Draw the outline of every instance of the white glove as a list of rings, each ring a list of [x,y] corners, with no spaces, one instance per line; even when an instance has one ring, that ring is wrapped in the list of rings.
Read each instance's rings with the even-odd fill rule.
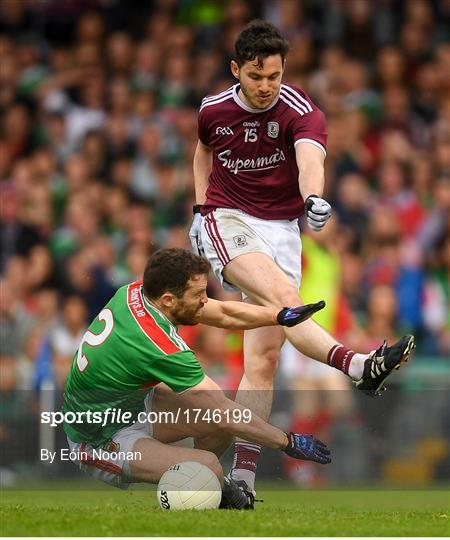
[[[315,195],[310,195],[305,202],[305,208],[307,221],[308,225],[313,231],[317,232],[321,230],[325,225],[328,220],[331,216],[331,205],[325,200]]]
[[[189,233],[189,237],[191,244],[193,252],[197,255],[204,257],[204,252],[201,239],[201,232],[202,216],[200,212],[196,212],[193,219]]]

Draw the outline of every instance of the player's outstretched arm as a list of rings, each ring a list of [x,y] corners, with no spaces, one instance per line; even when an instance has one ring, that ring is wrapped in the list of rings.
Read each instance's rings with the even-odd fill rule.
[[[198,408],[204,411],[213,411],[208,417],[218,429],[226,433],[263,446],[281,450],[291,457],[298,459],[315,461],[324,464],[331,462],[330,453],[325,444],[312,436],[294,433],[287,434],[275,426],[268,423],[241,405],[227,398],[218,385],[206,375],[203,380],[197,385],[184,393],[185,404],[192,409]]]
[[[221,302],[210,298],[204,308],[199,322],[212,326],[230,329],[249,329],[267,326],[272,326],[279,325],[291,327],[296,325],[311,317],[315,313],[325,306],[325,302],[323,301],[293,308],[285,308],[278,310],[271,308],[253,305],[241,302],[227,301]]]

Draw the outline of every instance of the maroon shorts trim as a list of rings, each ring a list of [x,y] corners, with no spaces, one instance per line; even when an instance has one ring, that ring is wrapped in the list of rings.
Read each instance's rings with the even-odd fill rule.
[[[214,216],[214,212],[210,212],[205,218],[205,228],[220,261],[224,267],[231,259],[229,255],[224,242],[220,235],[215,217]]]

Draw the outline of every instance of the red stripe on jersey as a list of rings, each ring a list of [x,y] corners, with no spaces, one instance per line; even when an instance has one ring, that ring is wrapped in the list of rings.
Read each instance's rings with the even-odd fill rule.
[[[114,463],[103,460],[91,458],[88,454],[86,459],[80,459],[80,463],[84,465],[94,467],[116,475],[121,476],[122,472],[122,468]],[[83,443],[80,448],[80,454],[87,452],[85,448],[87,444]]]
[[[181,349],[175,344],[161,327],[157,323],[151,314],[145,309],[141,292],[142,281],[137,281],[128,285],[127,294],[127,300],[128,306],[135,320],[149,339],[153,341],[164,354],[172,354],[180,351]]]

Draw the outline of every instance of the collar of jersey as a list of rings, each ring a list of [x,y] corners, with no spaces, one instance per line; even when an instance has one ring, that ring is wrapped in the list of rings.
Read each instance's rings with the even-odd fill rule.
[[[238,94],[239,83],[233,86],[232,96],[235,102],[239,106],[248,112],[255,113],[262,113],[267,111],[274,107],[277,103],[279,99],[279,93],[271,104],[267,107],[263,109],[258,109],[250,107],[243,102]]]
[[[145,295],[143,290],[143,286],[142,285],[140,290],[145,308],[148,312],[149,309],[152,310],[156,311],[168,324],[176,329],[175,325],[155,306],[147,299]]]

